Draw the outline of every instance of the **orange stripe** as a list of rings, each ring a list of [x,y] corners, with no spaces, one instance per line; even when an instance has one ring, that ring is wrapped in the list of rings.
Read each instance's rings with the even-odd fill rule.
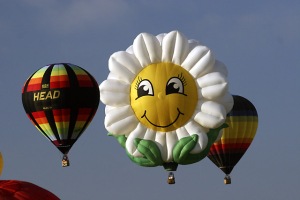
[[[36,122],[39,124],[47,124],[48,122],[47,118],[45,117],[41,117],[39,118],[35,118]]]
[[[50,78],[50,82],[65,81],[69,81],[69,79],[67,75],[62,75],[58,76],[51,76]]]
[[[41,84],[42,80],[42,78],[31,78],[29,82],[29,86],[31,84]]]

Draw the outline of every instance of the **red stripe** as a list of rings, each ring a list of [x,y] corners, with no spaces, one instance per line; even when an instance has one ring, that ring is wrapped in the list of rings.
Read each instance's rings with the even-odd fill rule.
[[[69,81],[58,81],[54,82],[50,82],[50,89],[59,88],[66,88],[70,87],[70,85]]]
[[[35,118],[41,118],[46,117],[44,111],[35,111],[37,112],[32,112],[32,116]]]
[[[50,79],[50,89],[57,88],[63,88],[70,87],[69,77],[66,75],[61,75],[59,76],[51,76]]]
[[[90,108],[80,108],[78,112],[80,114],[91,114],[89,113],[93,110]]]
[[[39,90],[41,90],[41,84],[31,84],[29,85],[28,85],[26,93],[27,92]]]
[[[56,110],[52,110],[55,122],[69,122],[70,120],[70,109],[54,109]]]
[[[49,123],[45,114],[44,111],[38,111],[36,112],[32,112],[32,115],[36,122],[36,123],[40,125],[41,124],[45,124]]]
[[[93,87],[93,82],[92,82],[89,80],[78,80],[79,86],[82,87]]]
[[[80,87],[93,87],[93,83],[91,79],[88,75],[77,75],[77,79]]]
[[[213,145],[210,150],[212,152],[245,152],[247,150],[250,145],[250,143],[238,143],[236,144],[225,144]]]
[[[77,121],[87,121],[89,117],[92,110],[91,108],[83,108],[79,109],[79,110],[77,118]]]

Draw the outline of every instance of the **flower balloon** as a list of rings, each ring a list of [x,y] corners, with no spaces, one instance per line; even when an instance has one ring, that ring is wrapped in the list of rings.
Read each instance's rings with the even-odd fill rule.
[[[114,136],[126,150],[127,154],[132,161],[142,166],[157,166],[162,165],[168,170],[176,170],[178,164],[189,164],[197,162],[204,158],[208,153],[211,145],[215,142],[221,129],[225,127],[226,114],[230,111],[233,105],[233,100],[228,91],[227,70],[224,64],[215,59],[210,49],[194,40],[189,40],[181,33],[177,31],[155,36],[147,33],[142,33],[137,36],[132,45],[125,51],[116,52],[111,55],[109,61],[109,68],[110,72],[107,79],[100,84],[100,99],[106,105],[105,112],[105,126],[110,135]]]

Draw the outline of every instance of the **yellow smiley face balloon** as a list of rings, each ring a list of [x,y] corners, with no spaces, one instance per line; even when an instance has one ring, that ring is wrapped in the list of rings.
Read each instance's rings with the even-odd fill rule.
[[[184,125],[191,117],[194,112],[197,102],[197,96],[198,98],[196,83],[190,73],[180,66],[172,63],[165,63],[161,63],[151,64],[143,69],[136,77],[132,83],[131,86],[130,98],[131,106],[138,120],[147,127],[157,131],[164,132],[172,131]]]
[[[227,75],[227,70],[225,65],[214,58],[212,51],[195,40],[189,40],[181,33],[177,31],[173,31],[155,36],[148,33],[140,33],[125,51],[119,51],[112,54],[108,62],[110,72],[106,80],[100,84],[100,100],[106,105],[104,124],[110,135],[115,137],[122,147],[126,148],[126,153],[133,162],[139,165],[148,167],[163,166],[167,170],[175,171],[178,164],[186,165],[197,162],[206,157],[210,147],[217,138],[225,122],[227,113],[231,110],[234,101],[228,90]]]

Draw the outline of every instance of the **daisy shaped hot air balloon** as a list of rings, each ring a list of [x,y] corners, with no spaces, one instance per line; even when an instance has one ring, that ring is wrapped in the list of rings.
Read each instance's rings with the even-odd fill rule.
[[[109,68],[110,72],[107,79],[100,86],[100,99],[106,105],[105,114],[105,126],[110,135],[114,136],[125,149],[130,159],[139,165],[149,167],[162,166],[169,171],[175,171],[179,163],[183,165],[195,163],[206,157],[210,147],[218,137],[220,130],[225,127],[226,114],[231,110],[233,103],[232,96],[228,93],[227,70],[225,65],[215,59],[210,49],[194,40],[188,40],[181,32],[173,31],[169,33],[156,36],[146,33],[142,33],[137,36],[132,45],[125,51],[120,51],[112,54],[109,60]],[[168,183],[174,183],[173,173],[170,173]]]

